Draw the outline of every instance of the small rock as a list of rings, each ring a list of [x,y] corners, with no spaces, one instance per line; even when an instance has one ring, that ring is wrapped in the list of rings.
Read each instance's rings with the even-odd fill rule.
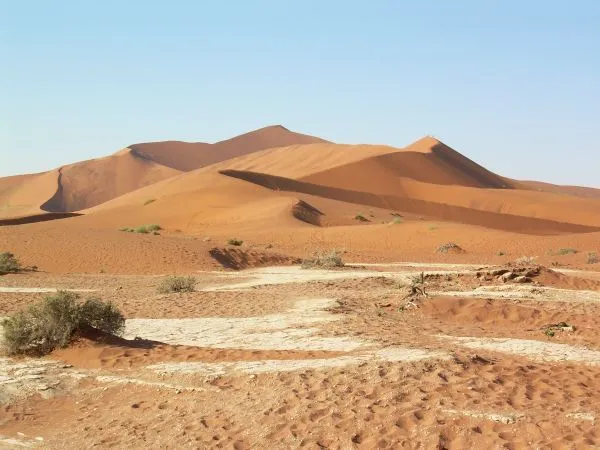
[[[511,272],[507,269],[500,268],[502,269],[495,269],[489,272],[490,275],[495,276],[500,276],[505,274],[506,273]]]
[[[501,275],[501,279],[505,282],[515,278],[516,275],[513,272],[509,271]]]
[[[521,276],[517,276],[513,281],[517,283],[528,283],[532,282],[532,279],[529,277],[522,275]]]

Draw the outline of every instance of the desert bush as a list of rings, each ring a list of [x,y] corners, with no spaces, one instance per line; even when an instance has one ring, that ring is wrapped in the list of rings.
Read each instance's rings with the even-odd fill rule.
[[[598,254],[595,252],[589,252],[587,256],[587,264],[597,264],[600,260]]]
[[[360,214],[357,214],[354,219],[363,222],[369,222],[369,218],[368,220],[364,215]]]
[[[79,315],[80,325],[86,325],[110,334],[119,335],[123,333],[125,325],[125,320],[123,315],[113,303],[109,302],[105,302],[97,298],[93,297],[88,299],[79,306]]]
[[[227,241],[228,244],[234,246],[239,246],[243,245],[244,242],[245,241],[233,238]]]
[[[0,253],[0,275],[11,273],[15,273],[19,272],[23,269],[20,263],[16,257],[12,253],[8,252]]]
[[[9,354],[22,354],[41,355],[46,354],[57,348],[65,347],[70,343],[75,333],[90,327],[112,334],[121,334],[124,328],[125,320],[122,314],[110,303],[105,303],[98,299],[91,299],[79,304],[79,296],[73,292],[60,291],[53,295],[48,296],[6,319],[2,323],[4,330],[4,344]]]
[[[157,232],[162,229],[159,224],[151,224],[147,225],[143,225],[135,228],[134,231],[138,233],[146,234],[150,233]]]
[[[576,249],[572,248],[562,248],[557,251],[558,256],[559,255],[561,255],[576,254],[578,251]]]
[[[344,267],[345,264],[339,251],[333,250],[328,252],[319,252],[315,253],[312,258],[307,258],[302,261],[302,268],[335,268]]]
[[[146,206],[156,201],[156,199],[152,198],[147,200],[146,200],[143,205],[144,206]]]
[[[447,243],[442,245],[438,247],[436,251],[439,253],[447,253],[449,252],[464,253],[464,251],[460,246],[453,242],[449,242]]]
[[[401,224],[403,223],[403,219],[399,217],[396,217],[389,223],[394,224]]]
[[[516,265],[528,265],[535,264],[536,258],[537,257],[529,256],[523,256],[516,259],[515,262]]]
[[[147,225],[144,225],[133,228],[129,227],[123,227],[119,229],[119,231],[130,232],[140,233],[143,234],[147,234],[151,233],[156,235],[160,234],[157,232],[163,228],[160,225],[156,224],[151,224]]]
[[[181,277],[174,276],[166,278],[162,281],[158,288],[158,292],[165,294],[172,293],[191,292],[195,291],[196,278],[192,277]]]

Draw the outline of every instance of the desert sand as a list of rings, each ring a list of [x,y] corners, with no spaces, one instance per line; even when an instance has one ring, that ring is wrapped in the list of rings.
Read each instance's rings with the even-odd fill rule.
[[[427,136],[404,147],[338,144],[274,126],[212,144],[173,141],[131,145],[107,157],[73,164],[43,173],[0,178],[0,250],[14,253],[28,270],[0,276],[0,316],[8,316],[54,291],[65,289],[115,302],[127,319],[122,338],[95,333],[78,334],[72,344],[42,357],[0,357],[0,447],[5,448],[412,448],[600,448],[600,267],[594,254],[600,251],[600,190],[510,179],[487,170],[437,139]],[[340,268],[301,267],[302,260],[316,253],[336,250],[347,264]],[[194,276],[195,292],[164,294],[157,290],[165,276]],[[157,234],[123,231],[146,224],[160,224]]]

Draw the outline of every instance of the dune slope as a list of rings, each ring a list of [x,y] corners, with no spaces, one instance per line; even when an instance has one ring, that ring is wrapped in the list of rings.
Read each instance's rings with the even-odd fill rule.
[[[42,220],[63,216],[55,213],[68,213],[90,208],[130,192],[185,172],[221,161],[267,148],[327,141],[318,138],[293,132],[281,126],[270,126],[213,144],[170,141],[131,145],[110,156],[74,163],[45,173],[0,178],[0,221],[5,220],[36,221],[46,214]]]
[[[137,154],[161,164],[182,171],[188,171],[229,159],[269,148],[324,142],[325,140],[315,137],[293,132],[280,125],[263,128],[212,144],[204,143],[189,143],[177,141],[171,141],[135,144],[129,147]]]

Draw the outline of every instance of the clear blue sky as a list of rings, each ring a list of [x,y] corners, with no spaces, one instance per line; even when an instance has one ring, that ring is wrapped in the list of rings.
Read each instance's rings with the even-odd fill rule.
[[[271,124],[281,124],[291,129],[345,143],[382,143],[401,147],[429,133],[493,171],[511,177],[600,187],[600,1],[431,0],[427,1],[278,0],[266,1],[38,0],[0,0],[0,176],[45,170],[71,162],[110,154],[131,143],[161,140],[215,141]]]

